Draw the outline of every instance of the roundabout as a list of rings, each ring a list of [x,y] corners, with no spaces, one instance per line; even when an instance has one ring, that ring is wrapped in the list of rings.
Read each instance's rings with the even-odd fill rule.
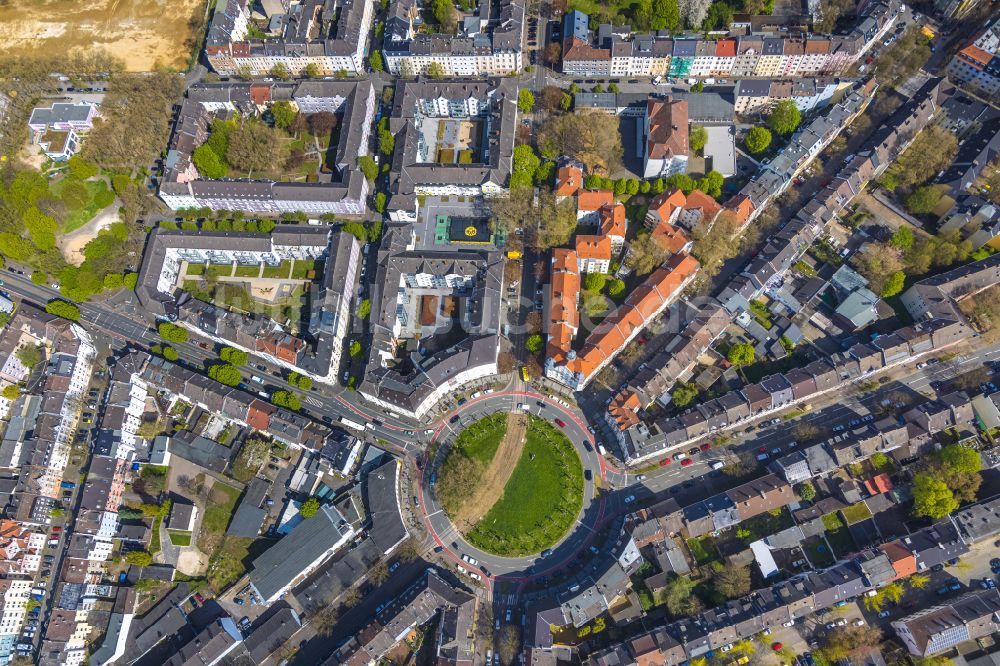
[[[605,462],[595,449],[593,438],[582,419],[549,397],[531,392],[510,391],[487,394],[466,403],[445,417],[435,432],[422,467],[419,489],[424,523],[442,553],[459,567],[482,576],[488,585],[498,581],[521,584],[562,568],[588,546],[604,516],[604,499],[597,491],[605,476]]]

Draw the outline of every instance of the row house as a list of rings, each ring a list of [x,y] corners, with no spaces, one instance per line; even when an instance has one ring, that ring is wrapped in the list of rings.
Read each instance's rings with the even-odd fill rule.
[[[1000,593],[995,589],[972,591],[948,603],[925,608],[891,623],[897,635],[912,655],[922,658],[943,653],[962,643],[987,636],[1000,629]]]

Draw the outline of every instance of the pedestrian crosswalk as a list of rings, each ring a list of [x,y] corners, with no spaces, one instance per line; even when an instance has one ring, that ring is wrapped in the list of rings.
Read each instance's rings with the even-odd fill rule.
[[[518,603],[518,595],[515,593],[493,593],[493,602],[501,607],[516,607]]]
[[[306,403],[316,407],[323,407],[323,403],[317,399],[311,396],[307,395],[303,398]]]

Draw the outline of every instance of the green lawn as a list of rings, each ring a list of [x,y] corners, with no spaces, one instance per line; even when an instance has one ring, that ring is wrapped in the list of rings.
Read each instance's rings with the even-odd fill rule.
[[[260,270],[260,266],[258,265],[249,266],[245,265],[237,265],[235,272],[236,277],[254,278],[258,277]]]
[[[716,557],[716,551],[711,539],[708,536],[699,538],[691,538],[687,540],[688,547],[697,564],[701,565],[711,561]]]
[[[177,530],[168,530],[168,533],[171,543],[176,546],[190,546],[192,541],[192,535],[190,532]]]
[[[215,480],[211,492],[213,501],[206,506],[202,523],[202,531],[217,534],[221,534],[225,532],[240,494],[239,489]]]
[[[88,198],[86,204],[82,207],[74,209],[67,208],[65,219],[59,233],[64,234],[69,233],[83,226],[93,218],[100,209],[95,203],[95,198],[99,192],[108,191],[108,184],[102,180],[92,181],[80,181],[65,178],[49,187],[54,196],[59,196],[64,185],[70,182],[80,183],[87,190]]]
[[[507,413],[494,413],[474,423],[463,430],[454,441],[440,469],[436,491],[437,498],[448,513],[455,513],[475,489],[487,467],[492,460],[506,432]]]
[[[154,555],[161,550],[160,531],[160,526],[162,518],[158,516],[153,519],[151,527],[151,539],[149,548],[149,552]]]
[[[810,562],[813,566],[822,568],[834,564],[834,558],[829,547],[827,547],[821,536],[814,536],[806,539],[803,543],[803,547],[807,554]]]
[[[864,502],[859,502],[842,510],[841,512],[848,525],[854,524],[862,521],[871,518],[872,514]]]
[[[521,556],[538,552],[551,546],[564,536],[576,520],[582,506],[583,488],[583,469],[574,447],[562,432],[546,421],[530,415],[527,436],[523,451],[500,499],[467,536],[470,543],[482,549],[504,556]]]
[[[288,278],[290,270],[291,262],[287,260],[281,262],[281,264],[277,266],[264,266],[263,278]]]
[[[843,556],[855,550],[856,546],[846,526],[837,513],[831,513],[823,516],[822,521],[827,530],[826,533],[827,540],[838,556]]]
[[[195,277],[200,276],[204,274],[206,269],[206,265],[202,264],[188,264],[186,276],[190,276]]]
[[[291,275],[291,279],[302,279],[300,280],[311,279],[309,273],[315,271],[314,275],[318,275],[322,268],[322,261],[300,260],[294,260],[294,264]]]

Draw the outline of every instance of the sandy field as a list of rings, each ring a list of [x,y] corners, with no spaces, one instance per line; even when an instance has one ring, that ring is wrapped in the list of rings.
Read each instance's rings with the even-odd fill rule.
[[[202,17],[206,0],[88,0],[81,2],[70,0],[10,0],[8,4],[0,5],[0,56],[16,54],[30,55],[34,53],[48,55],[61,52],[100,47],[123,61],[128,71],[151,71],[157,63],[169,68],[184,69],[188,61],[189,22],[196,13]]]
[[[483,475],[474,494],[465,501],[453,522],[463,533],[470,531],[475,525],[499,500],[519,460],[525,443],[528,420],[527,415],[521,412],[508,414],[505,434],[491,463]]]

